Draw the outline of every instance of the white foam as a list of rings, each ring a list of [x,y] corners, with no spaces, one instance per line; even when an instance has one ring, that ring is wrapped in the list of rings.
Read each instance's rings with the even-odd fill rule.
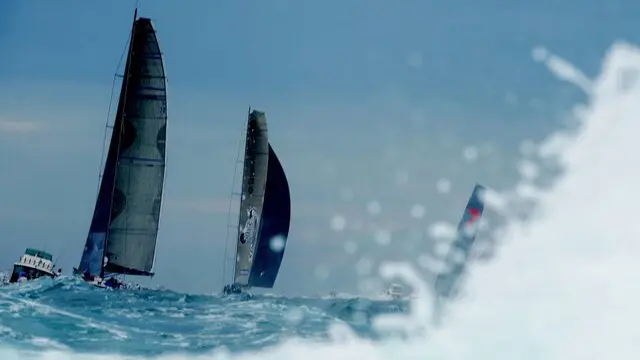
[[[640,129],[640,85],[635,74],[640,72],[640,50],[624,44],[615,44],[608,55],[601,75],[592,81],[557,56],[550,66],[564,80],[577,82],[581,88],[589,87],[590,104],[577,115],[582,122],[579,133],[552,137],[550,141],[565,140],[561,147],[555,147],[566,170],[552,189],[535,193],[539,198],[539,213],[529,225],[528,233],[523,231],[522,224],[512,221],[504,232],[503,245],[496,261],[483,266],[473,266],[467,285],[467,297],[450,306],[441,331],[429,332],[423,326],[428,322],[427,303],[423,296],[415,304],[413,318],[386,322],[405,326],[416,333],[416,337],[377,342],[359,339],[343,327],[334,329],[334,343],[326,343],[293,339],[271,349],[231,356],[223,351],[201,356],[176,355],[157,357],[161,359],[301,359],[309,360],[396,359],[520,359],[588,359],[636,359],[640,353],[640,335],[636,323],[640,317],[640,290],[638,254],[640,250],[640,223],[635,218],[635,205],[640,202],[640,167],[635,166],[635,154],[640,151],[640,143],[637,139]],[[54,351],[37,355],[37,359],[135,359],[127,357],[70,354]],[[418,280],[409,269],[389,266],[382,269],[385,276],[403,276],[409,282]],[[2,349],[0,355],[3,360],[15,360],[25,358],[14,350]],[[536,56],[541,60],[552,58],[545,49],[537,49]]]
[[[640,169],[634,165],[634,155],[639,148],[637,136],[640,130],[640,85],[620,76],[622,67],[630,73],[640,70],[640,51],[625,44],[616,44],[609,53],[601,76],[594,81],[585,81],[584,76],[565,61],[549,64],[562,80],[575,81],[582,89],[590,82],[594,86],[587,111],[576,114],[582,122],[581,131],[575,134],[565,134],[559,156],[567,171],[549,192],[540,194],[539,215],[525,233],[518,223],[511,223],[498,261],[487,266],[475,268],[468,283],[472,298],[461,301],[451,309],[446,328],[431,339],[431,349],[448,358],[540,359],[635,359],[640,353],[640,334],[635,324],[640,317],[640,284],[638,278],[640,264],[636,259],[640,246],[640,225],[635,219],[635,204],[640,203],[640,192],[636,191],[640,178]],[[454,350],[446,347],[450,343],[464,344]]]

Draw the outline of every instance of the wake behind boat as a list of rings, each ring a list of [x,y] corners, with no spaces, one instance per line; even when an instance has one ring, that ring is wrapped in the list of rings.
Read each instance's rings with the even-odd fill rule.
[[[224,286],[223,294],[238,294],[252,287],[272,288],[278,274],[286,246],[290,223],[291,208],[289,186],[285,173],[280,162],[268,140],[266,115],[262,112],[253,110],[249,115],[247,124],[240,210],[233,270],[233,283]]]
[[[90,284],[101,287],[121,288],[124,284],[115,277],[121,275],[152,276],[163,193],[165,166],[167,114],[166,83],[163,61],[156,34],[150,19],[137,17],[136,8],[116,116],[107,157],[101,177],[101,182],[88,235],[78,268],[74,269],[74,275],[79,275]]]

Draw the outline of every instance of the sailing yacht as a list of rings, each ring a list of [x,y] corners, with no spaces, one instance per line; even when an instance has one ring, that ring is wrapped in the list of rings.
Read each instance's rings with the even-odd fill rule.
[[[434,319],[439,319],[443,301],[454,297],[458,294],[460,283],[466,271],[471,257],[471,253],[477,234],[479,228],[480,220],[484,211],[484,198],[483,193],[485,190],[484,186],[476,184],[466,206],[462,217],[458,224],[457,231],[457,236],[454,240],[448,252],[444,257],[444,261],[447,265],[447,270],[437,274],[433,286],[435,301],[434,311],[435,315]]]
[[[149,18],[138,17],[136,8],[118,105],[106,161],[103,170],[93,216],[80,262],[74,273],[95,286],[117,288],[123,285],[115,276],[123,275],[154,276],[153,270],[163,194],[166,157],[167,104],[165,71],[156,32]],[[104,280],[109,275],[110,279]]]
[[[284,170],[268,139],[266,113],[254,110],[249,113],[247,124],[240,210],[234,260],[233,280],[231,284],[224,285],[223,294],[238,294],[252,287],[265,288],[272,288],[274,284],[280,268],[286,246],[290,223],[291,208],[289,186]]]

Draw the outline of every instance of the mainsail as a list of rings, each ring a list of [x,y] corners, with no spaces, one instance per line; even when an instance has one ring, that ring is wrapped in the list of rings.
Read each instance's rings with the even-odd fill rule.
[[[441,300],[454,296],[457,292],[457,287],[461,278],[464,274],[478,230],[479,222],[484,210],[484,193],[485,189],[482,185],[476,184],[471,195],[457,229],[457,235],[444,259],[447,269],[437,275],[434,284],[434,289],[436,300],[436,308]]]
[[[268,135],[265,113],[254,110],[249,114],[247,128],[241,198],[234,276],[234,286],[244,288],[254,287],[273,288],[283,257],[289,230],[291,210],[289,186],[282,165],[268,141]]]
[[[163,192],[165,168],[167,113],[166,82],[162,56],[154,28],[149,18],[138,18],[136,9],[122,85],[108,153],[103,172],[90,229],[78,269],[82,273],[103,278],[106,273],[152,276]]]

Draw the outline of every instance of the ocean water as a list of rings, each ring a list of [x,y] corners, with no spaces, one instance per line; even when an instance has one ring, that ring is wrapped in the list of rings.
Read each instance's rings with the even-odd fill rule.
[[[635,218],[635,207],[640,201],[640,167],[635,165],[635,154],[640,152],[640,48],[619,42],[609,49],[599,74],[591,79],[565,60],[540,48],[532,50],[532,59],[547,67],[560,81],[567,81],[584,90],[588,99],[584,104],[576,104],[571,117],[575,126],[557,132],[522,157],[522,180],[512,191],[487,194],[487,209],[500,213],[508,220],[505,228],[495,230],[501,244],[496,257],[492,262],[472,265],[461,298],[447,305],[440,329],[430,326],[430,298],[419,271],[409,264],[385,264],[379,271],[383,278],[401,278],[414,287],[419,297],[408,304],[351,299],[289,299],[273,297],[230,299],[156,291],[136,293],[104,292],[82,287],[71,279],[32,283],[22,287],[0,289],[0,359],[130,359],[148,357],[170,360],[185,359],[344,359],[489,359],[493,360],[562,359],[638,359],[640,355],[640,261],[640,223]],[[536,187],[536,169],[550,162],[562,165],[563,171],[551,188],[543,189]],[[529,200],[537,205],[534,215],[526,221],[511,215],[514,208]],[[111,299],[109,307],[103,307],[105,296]]]
[[[58,279],[40,279],[24,284],[11,284],[0,288],[0,342],[21,349],[51,348],[70,349],[81,352],[98,353],[113,352],[130,354],[149,355],[177,352],[201,353],[221,348],[234,352],[259,349],[272,345],[292,336],[322,341],[330,340],[329,327],[335,322],[348,325],[361,336],[376,339],[380,337],[372,328],[371,319],[376,315],[384,313],[402,313],[408,311],[408,301],[372,300],[361,298],[287,298],[274,296],[245,294],[232,296],[183,294],[167,290],[130,290],[114,291],[93,287],[76,278],[63,277]]]

